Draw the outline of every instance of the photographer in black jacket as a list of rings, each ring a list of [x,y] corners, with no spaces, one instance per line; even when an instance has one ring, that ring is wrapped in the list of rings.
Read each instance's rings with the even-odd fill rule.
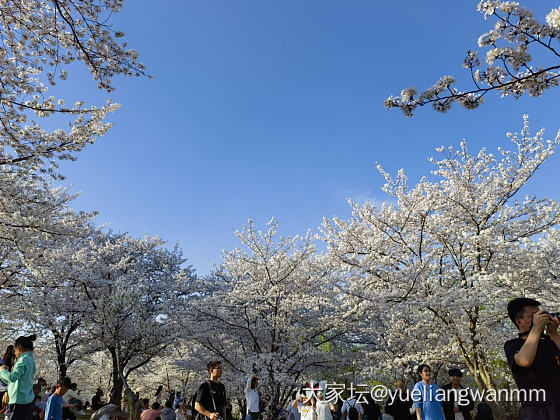
[[[560,420],[560,336],[558,332],[560,321],[557,316],[552,317],[546,312],[539,308],[541,302],[528,298],[518,298],[509,302],[507,310],[509,317],[519,330],[519,337],[506,342],[504,348],[508,362],[520,393],[523,410],[522,420]],[[537,394],[535,390],[544,390],[544,396],[542,391]]]

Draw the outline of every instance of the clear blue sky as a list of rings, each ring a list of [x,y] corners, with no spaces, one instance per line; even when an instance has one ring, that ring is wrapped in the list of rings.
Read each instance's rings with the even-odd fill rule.
[[[376,161],[392,172],[404,167],[412,183],[431,169],[426,159],[441,145],[456,145],[465,138],[473,152],[484,146],[493,151],[499,146],[509,146],[504,132],[521,130],[523,113],[529,113],[534,131],[544,126],[552,138],[560,127],[559,110],[560,87],[547,91],[542,98],[502,99],[491,93],[482,107],[472,112],[457,107],[445,114],[422,108],[409,120],[398,110],[385,110],[383,99],[412,84],[420,90],[432,85],[442,75],[451,74],[468,83],[461,65],[467,49],[474,49],[479,35],[495,23],[476,12],[476,1],[365,1],[295,0],[169,1],[127,0],[121,13],[113,17],[113,27],[124,30],[129,44],[140,52],[141,60],[156,79],[118,79],[112,98],[123,107],[110,117],[116,126],[95,144],[79,154],[78,160],[61,165],[72,190],[83,194],[74,204],[75,208],[100,211],[96,223],[112,223],[112,229],[142,236],[148,232],[180,245],[190,263],[201,275],[210,272],[212,262],[220,263],[222,249],[231,249],[238,244],[233,232],[251,218],[261,227],[272,215],[279,220],[281,233],[288,236],[318,227],[323,216],[349,216],[347,199],[380,201],[385,198],[380,188],[384,181],[375,168]],[[560,156],[554,156],[537,174],[527,191],[560,200],[557,178]],[[66,88],[67,99],[86,98],[90,104],[101,103],[104,97],[84,73],[72,75]],[[541,19],[557,2],[543,1],[536,12]]]

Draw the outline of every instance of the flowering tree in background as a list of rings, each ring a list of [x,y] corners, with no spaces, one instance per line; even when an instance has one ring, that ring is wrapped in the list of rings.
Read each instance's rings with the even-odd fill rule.
[[[192,275],[190,269],[180,268],[184,261],[178,249],[168,250],[164,248],[164,242],[157,238],[146,237],[141,239],[133,238],[125,234],[99,233],[89,241],[89,246],[81,249],[74,256],[83,268],[81,280],[85,296],[92,308],[88,316],[86,327],[91,337],[111,353],[113,385],[111,402],[120,403],[123,387],[127,394],[133,418],[139,417],[138,407],[134,404],[138,402],[127,382],[129,375],[136,370],[147,364],[178,337],[178,319],[181,308],[179,299],[186,294],[187,279]]]
[[[14,171],[4,168],[0,173],[0,293],[5,298],[17,294],[27,293],[37,282],[33,274],[34,270],[50,262],[46,253],[63,237],[74,238],[81,236],[94,213],[74,212],[68,205],[73,197],[60,188],[54,188],[42,179],[32,174],[20,171]],[[5,309],[10,303],[7,299],[4,304]]]
[[[40,267],[43,253],[54,239],[62,235],[73,235],[93,215],[74,212],[67,206],[72,197],[62,189],[51,186],[42,176],[46,174],[54,178],[62,178],[57,172],[58,161],[62,159],[74,159],[76,153],[105,133],[111,124],[104,121],[106,114],[117,109],[117,104],[86,107],[83,99],[73,98],[74,105],[64,106],[64,99],[48,96],[49,88],[67,77],[67,68],[76,62],[84,62],[101,89],[113,91],[112,79],[116,75],[143,75],[143,66],[137,62],[137,54],[118,39],[123,35],[109,26],[108,17],[119,10],[122,4],[120,0],[69,1],[65,0],[44,1],[25,0],[1,4],[0,33],[3,41],[0,50],[0,71],[2,82],[0,89],[0,233],[0,286],[5,297],[11,284],[17,290],[27,287],[22,283],[32,267]],[[70,128],[46,131],[38,120],[48,118]]]
[[[402,91],[400,96],[391,96],[384,102],[387,108],[399,107],[407,116],[412,116],[418,106],[430,105],[439,112],[446,112],[456,101],[467,109],[475,109],[482,103],[485,95],[492,90],[504,96],[512,95],[517,98],[524,94],[538,97],[547,89],[558,85],[560,74],[560,7],[552,10],[546,15],[546,23],[537,21],[531,11],[515,2],[496,0],[484,0],[479,2],[478,9],[486,18],[491,17],[497,19],[493,29],[480,36],[478,41],[479,47],[489,47],[483,66],[476,51],[468,51],[463,66],[469,70],[474,87],[463,91],[453,87],[456,78],[450,76],[444,76],[433,86],[419,94],[413,86]],[[533,63],[532,54],[543,54],[550,60],[548,65]]]
[[[537,289],[545,290],[551,286],[535,277],[531,271],[536,257],[539,236],[554,228],[560,219],[560,206],[552,200],[532,197],[518,198],[521,189],[545,160],[550,157],[560,141],[560,135],[553,141],[544,141],[542,130],[531,138],[527,118],[521,135],[509,135],[516,150],[499,150],[499,158],[483,150],[474,156],[463,142],[459,150],[441,148],[442,160],[430,159],[436,168],[432,173],[437,180],[422,179],[416,186],[409,189],[404,171],[400,170],[395,180],[379,167],[386,180],[384,191],[397,202],[379,207],[367,203],[363,205],[353,204],[353,218],[348,221],[337,219],[324,222],[323,232],[334,265],[339,264],[345,281],[340,283],[344,291],[371,303],[371,311],[389,313],[392,318],[386,333],[387,343],[397,349],[404,345],[411,331],[413,340],[419,340],[433,359],[445,360],[449,353],[458,353],[481,389],[496,389],[496,384],[489,365],[494,357],[504,358],[501,349],[508,332],[505,306],[509,299]]]
[[[349,312],[346,319],[338,318],[337,297],[329,270],[324,269],[315,255],[311,232],[303,237],[277,238],[278,223],[273,219],[268,224],[268,229],[264,232],[256,229],[251,222],[236,234],[244,247],[225,253],[221,267],[215,276],[201,280],[196,288],[198,297],[189,307],[185,326],[188,336],[225,362],[225,375],[233,376],[240,386],[237,395],[242,397],[241,390],[249,374],[253,372],[258,373],[262,380],[260,389],[261,399],[266,418],[274,418],[287,401],[292,390],[318,369],[333,365],[334,355],[326,349],[329,343],[345,334],[344,326],[358,315]]]
[[[203,359],[198,359],[192,350],[195,343],[188,343],[183,339],[179,338],[174,340],[169,346],[148,364],[139,369],[131,375],[128,381],[131,387],[137,390],[144,390],[144,395],[153,395],[159,385],[163,385],[163,391],[168,393],[175,392],[180,392],[184,400],[188,402],[202,382],[207,379],[206,361]]]
[[[547,307],[550,312],[559,312],[560,292],[558,286],[560,279],[560,231],[556,228],[547,232],[540,237],[535,249],[535,257],[532,261],[532,265],[526,269],[529,273],[529,277],[540,279],[536,285],[533,281],[527,283],[525,286],[528,294],[533,295]]]
[[[22,327],[34,331],[43,331],[49,334],[56,356],[58,376],[62,378],[66,376],[68,369],[72,364],[86,356],[102,349],[86,332],[85,326],[88,314],[94,309],[86,297],[83,282],[83,273],[84,267],[76,261],[74,257],[77,252],[87,246],[93,230],[85,226],[83,237],[59,237],[56,242],[43,250],[44,259],[39,266],[33,268],[32,275],[36,285],[30,293],[21,293],[14,304],[26,309]]]
[[[111,124],[103,121],[107,113],[117,109],[118,105],[109,102],[105,105],[87,107],[84,100],[74,98],[74,105],[66,106],[63,99],[48,95],[49,87],[67,78],[67,70],[73,62],[81,62],[85,64],[100,88],[109,92],[113,90],[112,80],[115,75],[143,75],[143,66],[137,60],[137,53],[119,40],[123,33],[112,29],[108,22],[110,15],[119,11],[122,6],[122,0],[57,0],[47,1],[24,0],[2,4],[0,17],[0,29],[3,41],[0,53],[0,65],[2,80],[0,91],[0,168],[16,165],[33,172],[39,170],[56,176],[57,160],[70,159],[86,145],[105,133]],[[52,117],[53,115],[68,116],[69,130],[58,129],[49,132],[33,119]]]

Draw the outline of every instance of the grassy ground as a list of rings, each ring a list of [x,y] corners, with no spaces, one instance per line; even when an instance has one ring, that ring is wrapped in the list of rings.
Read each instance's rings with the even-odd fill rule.
[[[90,419],[93,412],[94,411],[88,410],[84,410],[86,414],[82,415],[77,414],[76,416],[77,420],[88,420]]]

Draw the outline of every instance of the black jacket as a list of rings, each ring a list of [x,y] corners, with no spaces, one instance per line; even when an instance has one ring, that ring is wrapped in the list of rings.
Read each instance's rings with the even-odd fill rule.
[[[449,390],[453,389],[451,382],[441,387],[446,393],[446,398],[442,401],[442,405],[446,420],[455,420],[454,406],[455,400],[453,397],[453,393],[450,393],[451,398],[447,399],[447,394]],[[462,400],[466,399],[468,400],[467,404],[460,404],[458,401],[458,407],[463,416],[465,420],[472,420],[472,417],[470,413],[474,408],[474,403],[471,397],[470,392],[467,392],[466,395],[462,396]],[[461,387],[461,389],[467,389],[462,387]]]
[[[385,412],[393,416],[394,420],[411,420],[410,408],[413,403],[411,400],[406,400],[402,398],[404,393],[405,397],[407,394],[403,392],[403,394],[397,393],[395,399],[391,405],[390,399],[385,406]],[[416,419],[416,415],[414,415],[413,419]]]

